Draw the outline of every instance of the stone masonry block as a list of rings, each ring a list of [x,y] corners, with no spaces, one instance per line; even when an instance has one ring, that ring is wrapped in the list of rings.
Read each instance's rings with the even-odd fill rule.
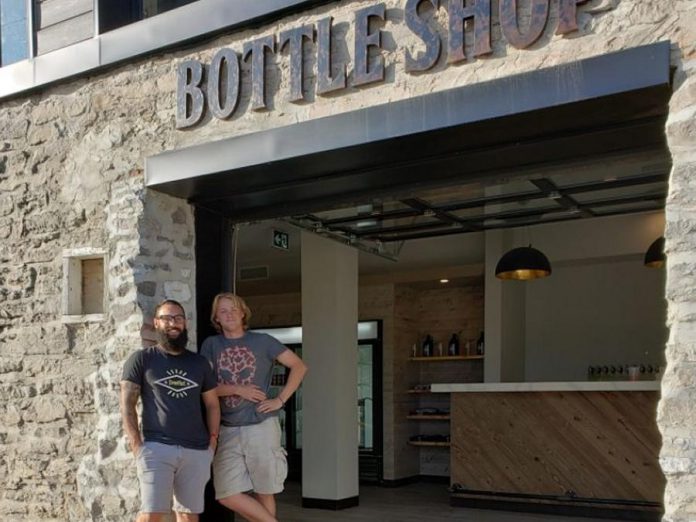
[[[65,418],[67,413],[64,405],[60,402],[43,398],[35,400],[33,421],[40,423],[45,423]]]

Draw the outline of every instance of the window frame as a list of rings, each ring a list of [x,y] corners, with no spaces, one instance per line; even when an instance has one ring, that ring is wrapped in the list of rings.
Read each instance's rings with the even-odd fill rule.
[[[83,247],[79,248],[63,250],[63,266],[61,312],[61,322],[65,324],[71,324],[93,322],[101,322],[105,320],[108,302],[108,263],[106,250],[101,248]],[[83,260],[101,259],[102,263],[102,311],[95,313],[85,312],[83,301]]]
[[[25,58],[16,62],[4,65],[2,59],[2,25],[0,19],[0,68],[11,66],[11,65],[25,61],[33,57],[35,46],[35,34],[34,30],[35,10],[35,0],[24,0],[25,8],[25,28],[27,40]],[[0,0],[0,4],[2,4],[6,0]]]
[[[338,0],[267,0],[263,2],[248,0],[231,2],[227,0],[198,0],[194,2],[104,33],[98,33],[99,21],[98,0],[94,0],[95,37],[35,57],[33,42],[35,37],[33,0],[24,0],[32,4],[32,19],[31,35],[32,47],[29,59],[0,68],[0,100],[11,98],[70,78],[93,73],[113,65],[124,63],[139,57],[160,53],[165,49],[180,48],[223,32],[241,29],[278,19],[293,13],[302,12],[323,4],[334,3]]]

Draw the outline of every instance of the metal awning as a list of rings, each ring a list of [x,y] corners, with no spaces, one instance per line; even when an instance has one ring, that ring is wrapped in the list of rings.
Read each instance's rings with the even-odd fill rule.
[[[456,183],[463,184],[501,176],[519,169],[544,168],[584,157],[598,157],[634,151],[667,150],[664,129],[670,94],[669,42],[661,42],[562,65],[341,114],[156,155],[146,160],[146,185],[238,221],[304,214],[385,194]],[[428,203],[408,199],[406,205],[417,212],[442,213],[453,209],[428,208]],[[592,206],[573,203],[568,188],[559,196],[560,207],[572,205],[584,212],[592,212]],[[558,190],[540,179],[535,192],[546,197]],[[655,199],[664,198],[660,190]]]

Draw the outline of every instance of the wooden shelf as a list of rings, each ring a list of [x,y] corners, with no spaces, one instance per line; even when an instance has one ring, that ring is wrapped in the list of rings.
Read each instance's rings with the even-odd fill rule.
[[[450,415],[445,415],[433,414],[431,415],[407,415],[407,419],[414,420],[450,420]]]
[[[422,362],[427,361],[429,362],[434,361],[445,361],[468,360],[483,360],[484,356],[482,355],[458,355],[454,356],[435,356],[425,357],[423,356],[409,357],[409,360],[414,361]]]
[[[430,447],[450,447],[450,443],[448,442],[439,442],[417,441],[408,441],[408,445],[409,444],[413,446]]]

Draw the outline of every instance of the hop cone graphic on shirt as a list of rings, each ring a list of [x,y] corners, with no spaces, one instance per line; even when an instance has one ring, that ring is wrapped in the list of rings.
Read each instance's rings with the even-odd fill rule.
[[[256,359],[253,353],[247,347],[241,346],[229,346],[223,351],[218,360],[218,382],[228,384],[234,384],[247,385],[252,384],[256,370]],[[237,395],[229,396],[223,398],[223,405],[229,408],[233,408],[241,404],[245,400]]]

